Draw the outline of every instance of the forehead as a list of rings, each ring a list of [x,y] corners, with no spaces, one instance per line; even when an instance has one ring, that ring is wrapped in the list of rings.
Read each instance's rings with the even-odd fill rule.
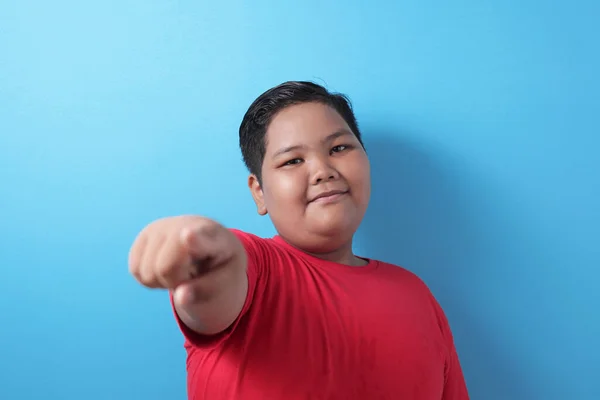
[[[267,152],[269,153],[282,146],[303,145],[309,145],[319,143],[326,137],[338,131],[351,131],[348,125],[338,112],[331,107],[320,103],[304,103],[290,106],[277,113],[270,123],[266,133]]]

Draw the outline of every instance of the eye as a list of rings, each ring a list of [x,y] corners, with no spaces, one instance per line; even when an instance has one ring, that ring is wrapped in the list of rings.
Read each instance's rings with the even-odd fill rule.
[[[337,146],[336,146],[331,149],[331,153],[336,153],[344,151],[351,148],[350,147],[349,145],[339,145]]]
[[[298,158],[296,158],[288,161],[283,164],[285,166],[298,164],[302,162],[302,159]]]

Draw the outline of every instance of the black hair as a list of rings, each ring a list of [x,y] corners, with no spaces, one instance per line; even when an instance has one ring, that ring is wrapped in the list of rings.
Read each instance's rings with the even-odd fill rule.
[[[345,121],[361,144],[364,147],[356,119],[349,99],[346,95],[330,92],[322,86],[312,82],[302,81],[288,81],[272,88],[260,95],[250,106],[244,116],[239,129],[239,143],[244,162],[249,171],[261,181],[261,170],[266,150],[266,132],[271,121],[276,114],[285,108],[292,105],[311,102],[317,102],[331,107],[336,110]]]

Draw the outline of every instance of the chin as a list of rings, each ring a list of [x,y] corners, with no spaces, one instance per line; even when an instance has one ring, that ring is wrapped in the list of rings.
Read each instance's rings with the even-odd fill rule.
[[[327,253],[337,250],[346,245],[351,241],[362,220],[363,213],[356,210],[336,210],[336,212],[320,212],[302,220],[295,221],[295,223],[285,223],[277,224],[278,221],[273,221],[279,234],[289,242],[305,251],[312,253]]]
[[[347,236],[351,238],[361,222],[363,213],[357,212],[359,210],[335,210],[335,212],[325,212],[321,214],[316,218],[312,219],[311,223],[312,227],[311,231],[321,236],[329,237],[338,236]]]
[[[348,231],[352,231],[353,225],[348,223],[347,221],[339,221],[337,222],[331,222],[333,223],[326,222],[320,223],[315,225],[311,231],[317,235],[323,237],[329,237],[346,236],[348,233]]]
[[[323,241],[327,243],[327,247],[333,247],[336,249],[350,241],[358,227],[358,224],[347,220],[340,221],[325,221],[315,226],[311,230],[315,237],[319,237],[319,241]]]

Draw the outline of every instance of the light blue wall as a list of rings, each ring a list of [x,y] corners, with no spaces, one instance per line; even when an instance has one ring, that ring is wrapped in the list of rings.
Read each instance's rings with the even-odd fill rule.
[[[311,79],[352,96],[373,164],[374,199],[355,246],[361,254],[394,262],[415,271],[428,283],[449,316],[473,400],[599,399],[600,161],[599,7],[595,1],[376,1],[372,2],[324,1],[281,2],[111,1],[45,1],[3,0],[0,7],[0,399],[185,399],[184,351],[165,292],[143,290],[128,276],[126,261],[130,242],[143,225],[158,217],[186,213],[202,213],[230,225],[264,235],[274,234],[268,220],[257,217],[245,184],[246,175],[237,146],[237,127],[248,105],[262,90],[288,79]]]

